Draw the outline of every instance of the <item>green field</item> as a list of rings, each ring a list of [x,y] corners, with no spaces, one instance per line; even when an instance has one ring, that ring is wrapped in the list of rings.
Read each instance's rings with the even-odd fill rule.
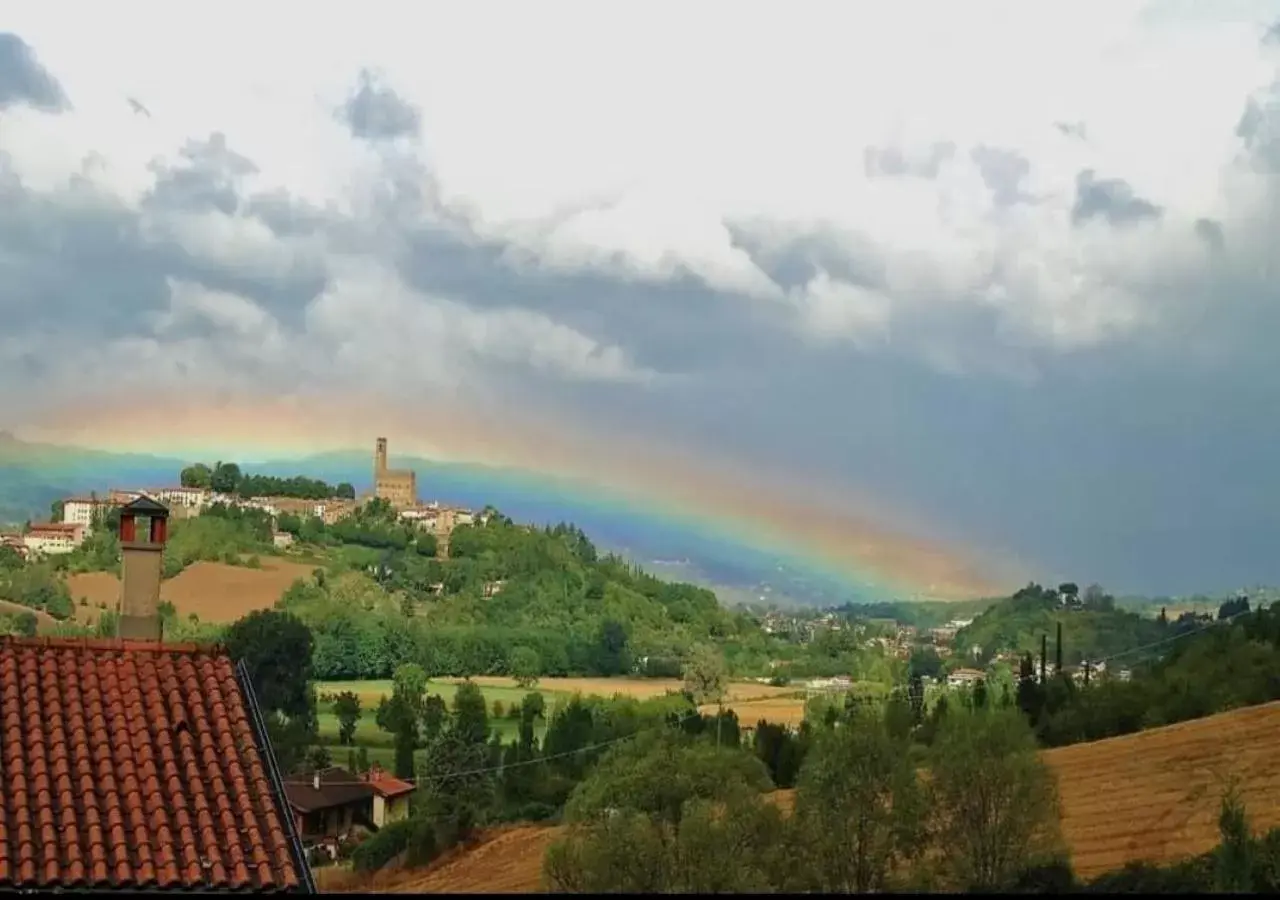
[[[367,749],[370,759],[389,767],[394,761],[394,740],[391,734],[380,729],[376,723],[376,710],[383,697],[390,697],[392,690],[391,679],[379,680],[317,682],[315,686],[318,698],[350,691],[360,699],[361,716],[358,722],[353,745],[339,745],[339,722],[332,709],[332,703],[322,700],[316,705],[320,743],[327,747],[336,765],[347,765],[346,750],[362,747]],[[500,719],[493,715],[493,705],[496,700],[506,709],[519,704],[527,693],[535,692],[543,694],[549,712],[556,702],[569,695],[562,692],[534,689],[530,691],[518,688],[482,686],[490,716],[490,727],[497,731],[504,743],[514,739],[518,730],[518,722],[504,714]],[[457,684],[452,680],[428,681],[427,693],[440,695],[451,707]],[[546,728],[546,721],[540,721],[534,731],[540,740]]]

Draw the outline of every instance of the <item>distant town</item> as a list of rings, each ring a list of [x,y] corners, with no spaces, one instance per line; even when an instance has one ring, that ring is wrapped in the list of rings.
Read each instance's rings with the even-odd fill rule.
[[[109,512],[144,496],[166,505],[175,519],[192,518],[214,505],[260,510],[271,516],[276,526],[272,541],[282,549],[294,543],[294,535],[278,528],[279,517],[289,515],[304,519],[318,518],[327,526],[342,520],[372,498],[386,501],[397,512],[400,519],[436,536],[441,557],[447,556],[448,538],[454,527],[474,523],[478,517],[472,510],[443,504],[438,501],[419,502],[415,472],[408,470],[395,470],[388,467],[388,443],[385,437],[376,439],[373,472],[373,491],[361,497],[302,498],[287,496],[247,496],[210,487],[184,485],[148,488],[108,489],[102,495],[70,496],[55,505],[61,516],[46,522],[32,522],[15,532],[0,534],[0,546],[8,547],[25,559],[67,554],[79,547]]]

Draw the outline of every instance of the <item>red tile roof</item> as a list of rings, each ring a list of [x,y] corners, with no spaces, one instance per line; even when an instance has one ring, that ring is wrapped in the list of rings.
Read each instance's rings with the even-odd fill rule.
[[[243,691],[230,658],[215,648],[127,641],[0,638],[0,887],[185,888],[268,890],[307,890],[311,882],[300,856],[271,763],[250,719],[258,713]]]
[[[377,793],[386,798],[398,796],[415,791],[415,785],[395,777],[375,763],[363,777]]]

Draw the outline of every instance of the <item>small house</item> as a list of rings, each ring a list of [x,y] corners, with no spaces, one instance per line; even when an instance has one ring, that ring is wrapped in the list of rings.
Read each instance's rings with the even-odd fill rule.
[[[410,810],[410,797],[415,789],[415,785],[394,777],[375,762],[364,778],[374,790],[371,819],[373,826],[380,829],[385,826],[408,818]]]

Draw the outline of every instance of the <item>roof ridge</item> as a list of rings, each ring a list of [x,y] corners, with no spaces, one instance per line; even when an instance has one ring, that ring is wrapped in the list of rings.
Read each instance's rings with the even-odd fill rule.
[[[156,641],[116,638],[101,638],[54,636],[43,636],[29,637],[14,635],[0,635],[0,646],[23,646],[37,648],[87,650],[110,650],[126,652],[138,652],[184,654],[204,653],[215,656],[230,656],[225,646],[217,642],[185,642],[167,643]]]

